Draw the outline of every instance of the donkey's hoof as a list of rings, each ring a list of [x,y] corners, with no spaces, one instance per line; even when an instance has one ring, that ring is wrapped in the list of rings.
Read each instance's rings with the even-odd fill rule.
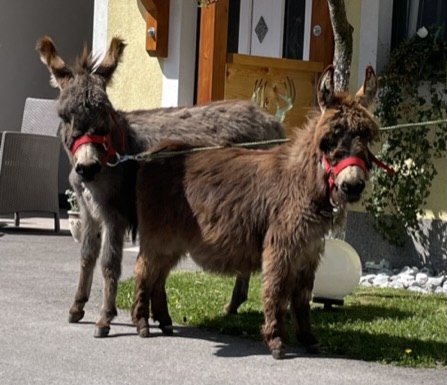
[[[275,359],[283,359],[285,355],[284,349],[282,348],[276,348],[271,350],[272,357]]]
[[[267,342],[266,340],[265,342],[269,349],[274,359],[280,359],[284,358],[285,352],[285,347],[283,343],[282,342],[280,337],[277,337]]]
[[[106,327],[96,327],[95,330],[94,337],[97,338],[103,338],[108,336],[110,331],[110,327],[108,326],[104,326]]]
[[[75,313],[69,313],[68,322],[71,323],[76,323],[80,321],[84,316],[85,312],[83,310]]]
[[[163,334],[167,336],[172,336],[174,332],[173,327],[172,325],[161,325],[159,326]]]
[[[150,332],[149,327],[141,327],[143,328],[139,328],[138,333],[140,337],[144,338],[148,338],[150,336]]]

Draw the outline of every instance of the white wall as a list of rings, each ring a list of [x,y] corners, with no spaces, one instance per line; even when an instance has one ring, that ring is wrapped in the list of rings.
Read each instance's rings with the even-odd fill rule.
[[[379,74],[388,59],[390,49],[392,26],[393,1],[387,0],[362,0],[361,7],[360,34],[358,76],[358,87],[363,83],[364,77],[364,71],[367,65],[371,65]]]
[[[168,53],[168,58],[161,59],[163,76],[162,95],[162,99],[161,103],[162,107],[189,105],[193,105],[195,74],[197,19],[197,6],[195,1],[175,0],[170,0],[170,9]]]

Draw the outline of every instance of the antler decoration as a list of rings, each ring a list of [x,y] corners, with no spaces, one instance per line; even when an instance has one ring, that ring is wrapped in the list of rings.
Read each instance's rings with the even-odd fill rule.
[[[280,94],[276,85],[273,86],[273,90],[275,94],[277,102],[276,103],[277,108],[275,116],[281,123],[284,121],[286,113],[292,109],[295,101],[296,95],[296,91],[294,83],[287,75],[286,80],[283,82],[283,86],[286,92],[285,95]],[[283,107],[280,107],[279,99],[286,103]]]
[[[267,87],[268,82],[265,80],[261,78],[256,80],[255,81],[251,98],[251,101],[257,104],[262,108],[267,109],[269,104],[269,99],[265,95],[266,85]]]
[[[288,77],[287,76],[285,81],[281,83],[276,83],[271,87],[273,92],[276,103],[276,108],[275,117],[282,123],[284,120],[286,115],[293,107],[296,97],[296,89],[293,80]],[[257,104],[262,108],[267,110],[270,104],[270,100],[268,96],[266,96],[266,92],[268,81],[261,78],[256,80],[252,91],[251,101]],[[281,93],[282,89],[286,93]]]
[[[197,2],[197,6],[200,7],[206,7],[214,3],[216,3],[220,0],[194,0]]]

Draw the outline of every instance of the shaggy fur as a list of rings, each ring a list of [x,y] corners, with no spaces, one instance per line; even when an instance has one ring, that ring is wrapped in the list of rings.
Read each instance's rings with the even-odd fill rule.
[[[121,39],[114,38],[103,60],[99,62],[94,61],[86,48],[72,68],[66,65],[57,52],[50,37],[43,37],[37,41],[37,49],[43,62],[50,71],[52,84],[60,89],[58,101],[58,111],[61,118],[60,135],[73,167],[69,178],[81,209],[82,227],[81,266],[79,282],[74,302],[69,311],[69,322],[77,322],[83,318],[85,304],[89,298],[96,260],[100,255],[104,284],[103,303],[94,336],[103,337],[109,333],[110,323],[116,313],[115,301],[117,285],[121,270],[123,239],[127,228],[137,226],[135,201],[135,188],[138,166],[135,161],[129,161],[112,168],[101,161],[106,149],[100,145],[91,143],[83,144],[73,154],[70,150],[74,141],[85,134],[111,137],[111,144],[119,153],[136,154],[156,145],[163,139],[179,140],[192,145],[225,145],[237,142],[250,142],[284,137],[283,128],[274,118],[249,102],[237,101],[226,101],[193,107],[133,111],[129,112],[116,111],[109,100],[106,90],[123,52],[125,45]]]
[[[149,336],[149,301],[154,317],[167,335],[172,333],[164,286],[169,272],[187,252],[202,268],[216,273],[237,274],[245,278],[254,270],[262,270],[262,292],[265,321],[262,330],[263,339],[275,358],[281,358],[285,354],[282,339],[285,315],[289,302],[297,325],[297,337],[311,353],[318,350],[318,343],[311,331],[309,303],[315,275],[323,245],[323,237],[332,228],[335,212],[344,212],[347,203],[360,199],[370,167],[368,144],[378,136],[378,127],[365,107],[372,100],[367,94],[375,94],[376,86],[375,74],[369,66],[363,90],[355,97],[333,93],[333,68],[329,67],[319,81],[318,98],[321,110],[302,130],[297,130],[295,139],[290,143],[266,150],[255,150],[228,148],[157,160],[141,165],[137,182],[137,202],[140,227],[140,251],[135,268],[136,283],[132,317],[141,337]],[[336,175],[329,175],[321,165],[324,156],[332,167],[351,155],[360,158],[368,167],[362,168],[357,165],[348,166]],[[328,177],[334,177],[334,188],[328,187]],[[190,148],[173,144],[170,150]]]

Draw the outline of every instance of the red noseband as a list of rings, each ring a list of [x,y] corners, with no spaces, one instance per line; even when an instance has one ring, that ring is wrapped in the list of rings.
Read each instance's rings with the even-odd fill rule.
[[[84,144],[91,143],[100,145],[105,149],[105,153],[100,160],[103,165],[107,164],[111,158],[120,152],[125,154],[125,137],[123,129],[120,126],[117,121],[115,114],[112,114],[111,117],[116,128],[120,134],[119,138],[120,142],[120,148],[118,152],[113,145],[111,134],[105,135],[93,135],[85,134],[81,136],[74,140],[70,148],[70,152],[74,155],[77,150],[80,146]]]
[[[331,191],[335,185],[335,179],[340,172],[347,167],[352,166],[357,166],[361,168],[364,172],[368,172],[370,168],[365,163],[361,158],[354,156],[350,156],[341,160],[333,166],[331,166],[326,156],[323,155],[322,160],[322,164],[324,169],[328,176],[328,181],[329,187]],[[395,174],[395,170],[378,159],[368,150],[368,156],[370,161],[377,166],[383,169],[391,176]]]
[[[73,156],[77,150],[81,145],[89,143],[97,144],[102,146],[105,150],[105,154],[101,158],[101,163],[104,165],[109,161],[111,157],[117,154],[117,151],[113,147],[111,142],[111,138],[110,134],[108,135],[90,135],[86,134],[77,138],[72,144],[70,150]]]
[[[335,179],[340,172],[344,169],[350,166],[357,166],[361,168],[364,172],[368,172],[368,168],[365,163],[361,158],[354,156],[350,156],[341,160],[333,166],[331,166],[325,155],[322,158],[322,164],[325,170],[329,177],[328,182],[331,191],[335,185]]]

